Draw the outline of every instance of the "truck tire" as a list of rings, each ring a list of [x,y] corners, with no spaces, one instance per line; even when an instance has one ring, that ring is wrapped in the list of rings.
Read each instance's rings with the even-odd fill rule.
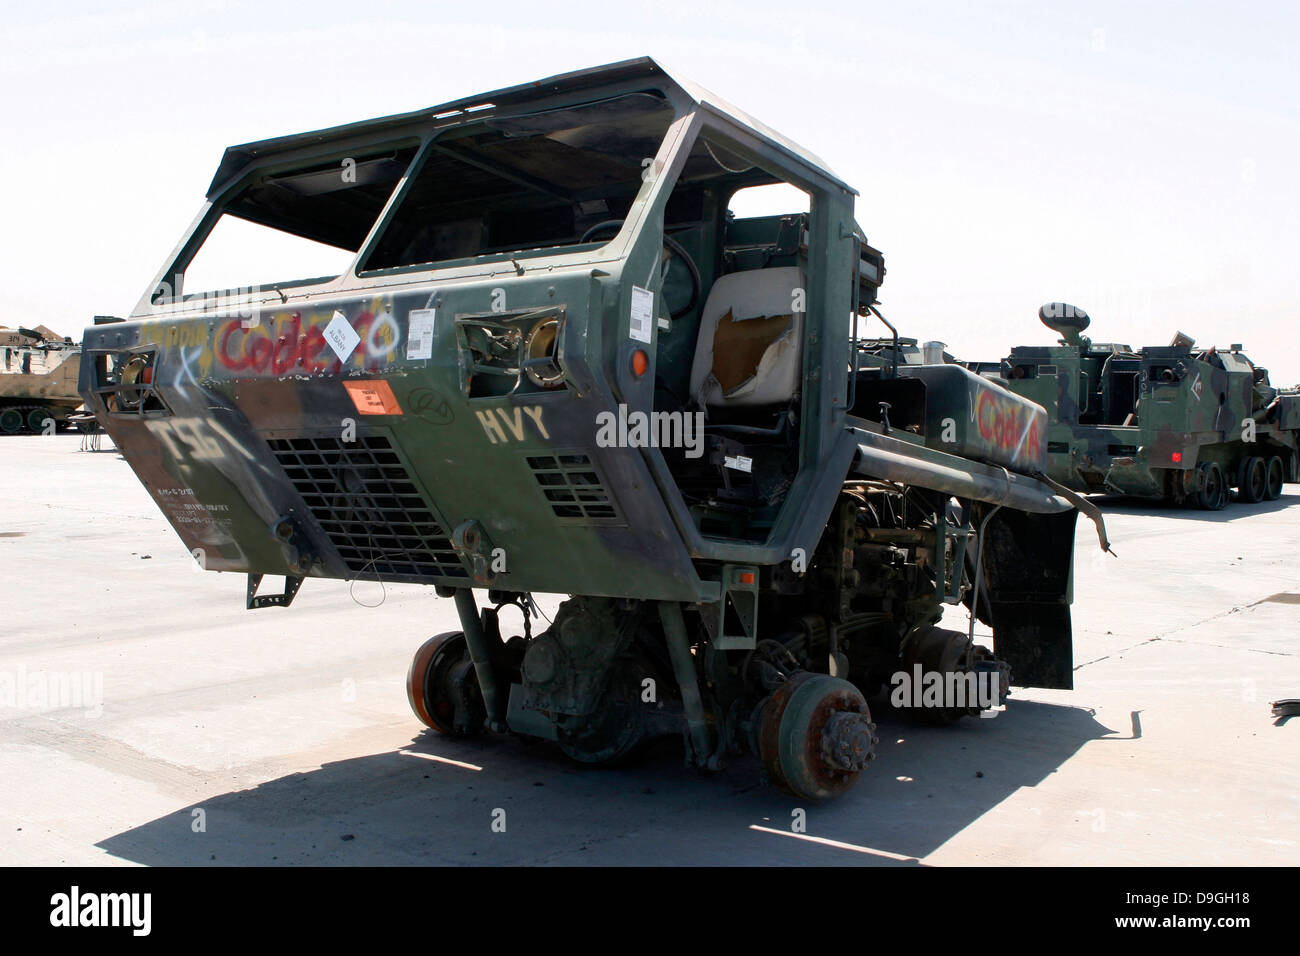
[[[451,736],[466,736],[475,734],[481,729],[486,716],[476,681],[464,679],[465,675],[456,673],[465,669],[469,654],[463,631],[441,633],[426,641],[417,651],[408,670],[406,685],[408,700],[414,713],[425,725],[441,734]],[[460,723],[455,719],[462,710]]]
[[[1243,460],[1238,471],[1238,500],[1247,503],[1256,503],[1264,499],[1267,491],[1267,464],[1263,458],[1256,456],[1250,456]]]
[[[1278,456],[1272,456],[1267,460],[1266,471],[1265,499],[1270,501],[1277,500],[1281,497],[1284,478],[1284,467],[1282,459]]]
[[[45,422],[54,418],[49,409],[43,408],[34,408],[29,411],[26,417],[26,421],[28,429],[33,432],[39,434],[45,434]]]
[[[1198,468],[1198,484],[1196,498],[1198,506],[1204,510],[1217,511],[1223,509],[1227,502],[1227,491],[1222,470],[1216,462],[1204,462]]]

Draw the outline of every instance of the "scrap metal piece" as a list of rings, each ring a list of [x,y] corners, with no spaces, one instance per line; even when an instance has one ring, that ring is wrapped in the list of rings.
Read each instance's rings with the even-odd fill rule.
[[[248,573],[247,581],[246,609],[256,609],[273,606],[288,607],[292,602],[303,581],[303,577],[286,574],[284,592],[279,595],[257,595],[257,590],[264,575],[260,573]]]
[[[1300,699],[1291,698],[1293,699],[1281,699],[1272,703],[1272,713],[1274,717],[1285,717],[1300,716]]]

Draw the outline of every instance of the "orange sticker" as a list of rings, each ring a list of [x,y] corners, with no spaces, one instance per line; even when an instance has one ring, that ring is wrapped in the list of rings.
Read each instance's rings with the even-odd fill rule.
[[[359,413],[365,415],[402,415],[402,411],[387,381],[383,380],[347,380],[343,383]]]

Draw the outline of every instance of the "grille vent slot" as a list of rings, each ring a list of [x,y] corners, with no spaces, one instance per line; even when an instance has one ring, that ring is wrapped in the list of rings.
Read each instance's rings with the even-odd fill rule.
[[[306,505],[351,572],[358,578],[403,579],[417,581],[438,578],[466,578],[468,574],[387,437],[368,435],[347,443],[336,437],[306,437],[268,439],[268,445]]]

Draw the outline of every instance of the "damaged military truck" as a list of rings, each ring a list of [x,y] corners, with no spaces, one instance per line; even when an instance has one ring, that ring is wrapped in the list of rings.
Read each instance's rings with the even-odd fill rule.
[[[854,219],[855,192],[800,146],[645,58],[542,80],[408,114],[228,149],[200,212],[126,323],[86,330],[82,393],[183,541],[209,570],[247,573],[249,608],[288,604],[312,577],[426,583],[456,603],[461,629],[429,638],[413,657],[406,691],[425,724],[448,735],[510,732],[550,740],[579,762],[619,761],[661,735],[681,735],[691,764],[714,770],[733,754],[756,753],[773,783],[803,797],[829,797],[851,788],[872,757],[876,735],[867,699],[899,672],[1007,678],[1023,685],[1070,687],[1073,504],[1044,479],[1045,411],[960,367],[871,362],[854,344],[859,326],[871,322],[885,264]],[[194,279],[206,245],[226,225],[238,236],[297,240],[332,266],[267,277],[260,257],[221,285]],[[967,600],[993,627],[993,652],[938,624],[944,607]],[[747,215],[737,196],[777,186],[799,206],[781,215]],[[533,593],[569,594],[555,619],[532,633]],[[921,716],[945,723],[979,708],[949,698]],[[525,634],[503,634],[505,606],[524,609]],[[258,594],[263,575],[284,575],[283,593]]]

